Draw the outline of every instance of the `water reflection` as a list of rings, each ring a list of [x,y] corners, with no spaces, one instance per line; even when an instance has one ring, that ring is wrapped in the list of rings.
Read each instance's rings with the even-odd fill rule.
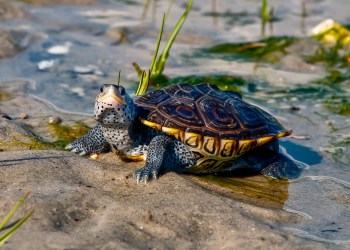
[[[245,171],[240,170],[231,173],[229,177],[227,174],[205,175],[198,177],[190,177],[193,179],[200,185],[207,189],[217,192],[228,197],[262,207],[278,209],[282,209],[286,200],[288,199],[288,190],[289,182],[285,180],[277,180],[270,178],[268,178],[255,172],[245,170]]]
[[[278,180],[266,177],[260,174],[260,172],[247,168],[243,168],[227,173],[221,173],[209,175],[205,175],[198,177],[193,177],[199,184],[209,189],[220,193],[232,198],[259,206],[271,208],[277,208],[281,209],[285,207],[285,202],[288,198],[288,189],[290,181],[284,180]],[[285,140],[281,142],[280,152],[281,151],[304,166],[309,165],[314,165],[319,164],[322,160],[322,156],[315,151],[308,147],[297,144],[291,141]],[[308,217],[308,214],[293,209],[289,207],[289,212],[298,214],[304,217]],[[300,172],[296,175],[298,176],[302,173]],[[300,167],[300,171],[304,169]]]

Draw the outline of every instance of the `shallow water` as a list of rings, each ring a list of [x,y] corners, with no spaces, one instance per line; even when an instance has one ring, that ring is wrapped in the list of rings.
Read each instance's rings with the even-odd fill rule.
[[[328,74],[324,68],[311,69],[307,67],[292,71],[287,64],[256,63],[248,60],[234,60],[212,55],[202,55],[199,49],[227,42],[239,42],[256,41],[261,39],[261,27],[258,15],[259,1],[238,1],[217,1],[216,7],[209,1],[194,2],[192,11],[172,49],[165,72],[170,77],[193,75],[219,75],[240,76],[249,83],[237,87],[243,92],[243,97],[267,109],[279,118],[285,126],[294,130],[294,135],[302,137],[281,139],[281,145],[292,157],[309,165],[300,178],[290,182],[269,180],[261,176],[224,177],[216,176],[202,178],[205,182],[226,188],[233,198],[276,209],[283,209],[288,213],[300,215],[300,220],[293,221],[275,222],[274,226],[310,240],[328,242],[339,245],[350,245],[350,153],[350,116],[341,116],[326,109],[322,98],[332,95],[338,90],[309,83]],[[130,62],[136,61],[145,69],[150,61],[155,44],[162,13],[167,9],[168,1],[158,2],[155,10],[152,6],[143,20],[143,1],[134,1],[138,4],[128,4],[123,1],[101,1],[99,5],[86,7],[76,6],[35,7],[22,4],[29,15],[28,19],[6,21],[2,25],[10,29],[24,30],[31,34],[31,45],[21,53],[12,58],[0,61],[0,81],[12,81],[18,79],[30,80],[31,84],[27,84],[26,93],[41,99],[66,112],[91,114],[95,97],[101,84],[107,82],[116,82],[118,69],[122,70],[122,83],[132,93],[137,87],[137,76]],[[334,17],[340,23],[345,24],[350,23],[348,13],[350,2],[344,0],[332,1],[307,1],[308,16],[304,18],[300,15],[301,9],[300,1],[274,1],[276,20],[272,31],[268,25],[264,35],[302,37],[319,22],[329,17]],[[184,8],[183,4],[174,3],[166,25],[167,32],[174,24]],[[53,66],[43,70],[38,70],[38,63],[44,61]],[[349,98],[349,85],[345,84],[341,90]]]

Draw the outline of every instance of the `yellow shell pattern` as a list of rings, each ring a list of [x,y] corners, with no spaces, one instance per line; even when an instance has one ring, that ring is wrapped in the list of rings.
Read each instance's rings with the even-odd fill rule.
[[[179,129],[171,128],[162,126],[156,123],[141,119],[141,122],[145,125],[173,136],[189,147],[197,159],[197,166],[191,169],[191,172],[198,173],[213,172],[217,172],[232,165],[233,160],[244,154],[246,152],[266,143],[291,134],[291,131],[284,131],[276,135],[247,140],[240,140],[222,139],[214,137],[205,136],[195,133],[185,132]]]

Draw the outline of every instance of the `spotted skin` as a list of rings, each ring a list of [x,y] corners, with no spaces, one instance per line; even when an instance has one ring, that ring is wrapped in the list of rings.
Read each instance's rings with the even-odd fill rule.
[[[110,145],[105,138],[103,133],[102,126],[98,124],[92,128],[87,134],[73,142],[66,147],[66,149],[72,149],[72,151],[78,154],[82,155],[96,153],[100,153],[106,151],[110,148]]]
[[[110,85],[104,85],[96,99],[94,114],[98,124],[86,135],[66,147],[79,154],[99,153],[109,148],[114,148],[123,159],[136,161],[146,159],[145,166],[137,170],[134,174],[134,178],[139,182],[146,182],[168,171],[196,173],[206,173],[228,171],[247,166],[262,172],[264,175],[276,178],[295,178],[299,176],[303,166],[279,152],[277,139],[292,133],[278,123],[276,119],[264,111],[243,101],[240,95],[234,92],[222,91],[212,84],[201,84],[194,87],[186,84],[180,84],[157,91],[149,92],[135,102],[125,91],[122,86]]]

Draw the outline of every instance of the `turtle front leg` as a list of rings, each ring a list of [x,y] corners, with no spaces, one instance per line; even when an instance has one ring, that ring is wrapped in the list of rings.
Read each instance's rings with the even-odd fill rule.
[[[109,145],[106,140],[103,134],[102,128],[100,124],[98,124],[92,128],[87,134],[71,143],[67,145],[65,149],[70,150],[75,153],[82,155],[94,153],[99,153],[105,151],[109,149]]]
[[[187,168],[190,168],[196,165],[196,159],[194,155],[190,149],[185,145],[181,142],[170,136],[166,135],[158,135],[153,138],[150,143],[148,149],[147,157],[145,166],[135,171],[134,176],[137,182],[146,182],[149,180],[155,179],[161,174],[167,171],[185,172]]]

